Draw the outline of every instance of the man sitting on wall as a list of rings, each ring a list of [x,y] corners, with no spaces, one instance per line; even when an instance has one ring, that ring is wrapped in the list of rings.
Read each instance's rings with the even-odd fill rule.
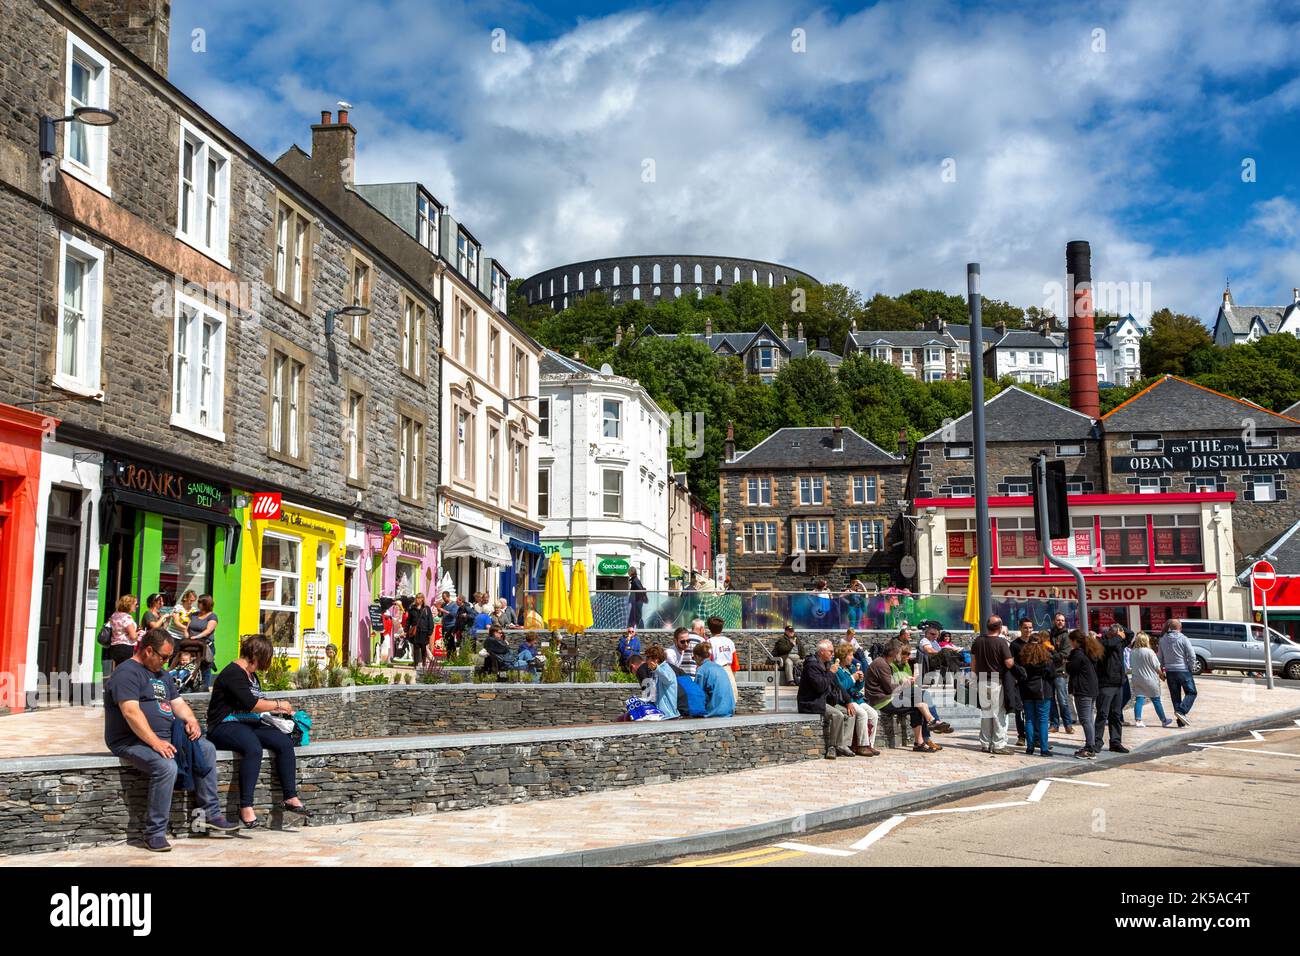
[[[172,655],[174,639],[168,630],[156,627],[144,633],[131,658],[116,666],[104,686],[105,710],[105,743],[116,756],[132,764],[148,776],[148,803],[144,830],[145,848],[155,852],[166,852],[172,848],[166,837],[174,787],[182,769],[191,776],[196,802],[203,814],[191,825],[197,832],[228,833],[242,829],[241,825],[226,821],[218,804],[215,748],[205,737],[190,707],[178,693],[173,679],[163,668]]]
[[[823,639],[816,645],[816,652],[804,661],[797,697],[798,713],[821,715],[823,721],[824,755],[827,759],[834,759],[838,756],[855,756],[851,745],[856,707],[843,692],[837,676],[830,668],[834,655],[834,645],[829,639]]]
[[[697,666],[696,681],[704,696],[705,702],[703,717],[729,717],[734,715],[736,699],[735,690],[731,678],[730,671],[712,659],[713,649],[709,641],[698,644],[692,652]]]
[[[784,684],[791,685],[796,683],[795,674],[795,666],[797,661],[801,661],[804,656],[804,649],[801,640],[797,637],[793,625],[787,624],[784,628],[783,635],[777,639],[773,648],[773,655],[781,660],[780,664],[782,672]]]

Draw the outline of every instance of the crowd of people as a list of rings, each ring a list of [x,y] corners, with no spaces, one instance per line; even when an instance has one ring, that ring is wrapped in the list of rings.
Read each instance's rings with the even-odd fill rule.
[[[724,621],[713,615],[706,620],[697,618],[690,627],[677,627],[670,646],[651,645],[643,650],[635,627],[630,625],[618,645],[619,668],[636,676],[641,688],[640,693],[626,701],[626,720],[665,720],[683,717],[729,717],[734,715],[738,693],[735,675],[739,662],[734,642],[724,634]]]

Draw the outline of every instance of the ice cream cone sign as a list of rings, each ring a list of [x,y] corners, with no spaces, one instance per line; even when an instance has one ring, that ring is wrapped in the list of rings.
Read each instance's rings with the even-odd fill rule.
[[[385,558],[393,540],[401,535],[401,530],[400,523],[395,519],[389,519],[384,522],[383,527],[383,540],[381,556]]]

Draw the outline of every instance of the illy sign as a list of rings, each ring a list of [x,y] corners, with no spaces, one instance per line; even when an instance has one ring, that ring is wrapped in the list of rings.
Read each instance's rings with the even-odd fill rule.
[[[250,515],[253,520],[277,520],[281,519],[282,503],[282,497],[280,493],[255,493],[250,508]]]

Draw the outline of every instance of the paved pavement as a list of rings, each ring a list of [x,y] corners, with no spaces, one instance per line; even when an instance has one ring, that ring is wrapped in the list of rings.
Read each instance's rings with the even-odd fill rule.
[[[1063,866],[1294,866],[1300,819],[1293,809],[1300,797],[1300,720],[1271,729],[1229,736],[1211,745],[1191,745],[1170,756],[1056,780],[986,792],[913,812],[886,815],[860,826],[820,832],[714,855],[679,858],[668,865],[694,867],[866,867],[1005,866],[1012,863]]]
[[[1018,768],[1077,767],[1080,762],[1069,757],[990,756],[980,752],[974,736],[962,732],[937,738],[946,748],[939,754],[925,755],[906,750],[886,751],[881,757],[820,760],[550,800],[360,823],[305,828],[295,832],[259,831],[233,839],[179,839],[171,854],[156,855],[124,844],[0,859],[0,865],[463,865],[514,861],[679,837],[694,837],[777,821],[875,799],[900,796],[941,785],[959,785]],[[1270,694],[1246,684],[1206,681],[1192,715],[1198,729],[1300,708],[1300,689],[1278,689]],[[1135,748],[1186,732],[1127,726],[1124,740]],[[0,756],[13,756],[9,722],[21,716],[0,718]],[[1079,733],[1057,741],[1057,754],[1068,754],[1083,742]],[[63,721],[81,720],[98,728],[98,723],[68,712]]]

